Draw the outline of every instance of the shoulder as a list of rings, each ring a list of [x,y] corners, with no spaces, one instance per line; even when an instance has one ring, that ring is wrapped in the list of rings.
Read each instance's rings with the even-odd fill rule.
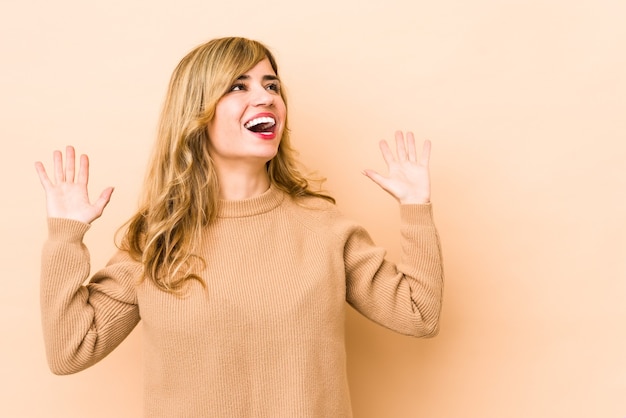
[[[291,212],[299,216],[308,217],[313,219],[317,219],[321,221],[330,219],[341,216],[340,211],[334,203],[321,197],[311,196],[299,197],[287,196],[285,200],[285,208]]]
[[[329,233],[336,236],[344,236],[349,231],[359,227],[355,222],[343,214],[339,208],[333,203],[321,197],[316,197],[308,196],[306,197],[286,197],[284,204],[285,210],[287,210],[291,219],[314,232],[320,234]]]

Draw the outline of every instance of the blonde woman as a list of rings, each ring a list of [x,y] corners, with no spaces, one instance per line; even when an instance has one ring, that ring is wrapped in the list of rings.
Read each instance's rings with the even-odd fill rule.
[[[54,152],[52,180],[40,162],[35,166],[46,194],[49,235],[43,249],[41,300],[44,336],[50,369],[57,374],[75,373],[94,364],[111,352],[142,320],[145,380],[145,417],[350,417],[351,408],[347,383],[344,335],[344,313],[346,301],[368,318],[395,331],[420,338],[437,334],[443,281],[440,247],[431,212],[428,163],[431,144],[425,142],[419,156],[412,133],[396,133],[396,154],[382,141],[381,150],[390,172],[385,176],[368,169],[363,173],[400,201],[403,257],[397,265],[384,258],[385,250],[374,245],[364,229],[339,214],[333,199],[312,189],[297,167],[289,139],[286,101],[274,57],[262,43],[242,38],[218,38],[196,48],[181,61],[173,73],[161,117],[157,140],[146,178],[141,206],[126,226],[120,248],[107,265],[88,280],[89,256],[82,239],[90,224],[101,215],[114,190],[107,188],[93,204],[87,195],[88,157],[81,155],[76,172],[74,148]]]

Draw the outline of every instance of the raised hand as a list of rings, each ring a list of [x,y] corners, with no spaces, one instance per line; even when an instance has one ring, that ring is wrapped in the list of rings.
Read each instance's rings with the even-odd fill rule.
[[[380,150],[388,168],[388,175],[384,176],[373,170],[369,169],[362,171],[365,175],[403,204],[422,204],[430,202],[430,187],[429,164],[431,145],[430,141],[426,140],[423,145],[421,156],[417,156],[414,136],[412,132],[407,132],[406,141],[401,131],[396,131],[395,136],[397,157],[394,155],[386,141],[380,141]]]
[[[47,216],[53,218],[64,218],[89,223],[100,217],[112,194],[114,188],[110,187],[103,190],[98,199],[92,205],[88,195],[89,161],[87,155],[81,155],[77,177],[75,179],[75,152],[73,147],[69,146],[66,149],[66,157],[65,166],[63,162],[63,154],[59,151],[54,151],[53,155],[54,171],[54,182],[50,180],[42,162],[35,162],[35,168],[46,194]]]

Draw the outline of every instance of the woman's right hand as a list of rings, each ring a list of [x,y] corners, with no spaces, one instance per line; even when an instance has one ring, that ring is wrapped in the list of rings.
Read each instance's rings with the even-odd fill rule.
[[[97,200],[91,204],[88,194],[89,161],[87,155],[81,155],[77,177],[75,179],[75,152],[73,146],[67,146],[66,151],[66,157],[65,166],[63,162],[63,154],[59,151],[54,151],[53,155],[54,171],[54,182],[50,180],[42,162],[35,162],[35,168],[46,194],[47,216],[53,218],[61,218],[77,220],[86,223],[90,223],[101,215],[110,198],[113,191],[112,186],[104,189]]]

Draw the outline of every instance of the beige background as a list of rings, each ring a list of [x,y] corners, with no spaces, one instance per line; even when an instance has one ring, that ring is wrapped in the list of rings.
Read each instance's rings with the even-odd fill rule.
[[[32,164],[37,159],[50,164],[51,151],[71,143],[91,156],[94,195],[107,185],[117,186],[111,205],[87,235],[95,269],[111,255],[113,232],[133,211],[168,77],[179,59],[193,46],[216,36],[243,35],[264,41],[276,52],[289,96],[293,137],[305,165],[328,177],[327,188],[335,195],[342,210],[365,225],[378,243],[387,247],[391,258],[399,256],[397,204],[359,173],[365,167],[383,169],[376,142],[399,129],[413,129],[419,138],[433,140],[432,171],[436,219],[443,243],[447,280],[440,336],[431,340],[410,339],[380,328],[350,311],[348,325],[349,369],[355,414],[358,418],[399,417],[626,417],[626,3],[621,0],[444,1],[296,1],[118,0],[91,2],[72,0],[3,0],[0,6],[1,217],[0,368],[0,417],[136,417],[141,415],[141,336],[137,329],[107,360],[77,375],[57,378],[47,370],[41,334],[38,301],[39,250],[46,234],[44,198]]]

